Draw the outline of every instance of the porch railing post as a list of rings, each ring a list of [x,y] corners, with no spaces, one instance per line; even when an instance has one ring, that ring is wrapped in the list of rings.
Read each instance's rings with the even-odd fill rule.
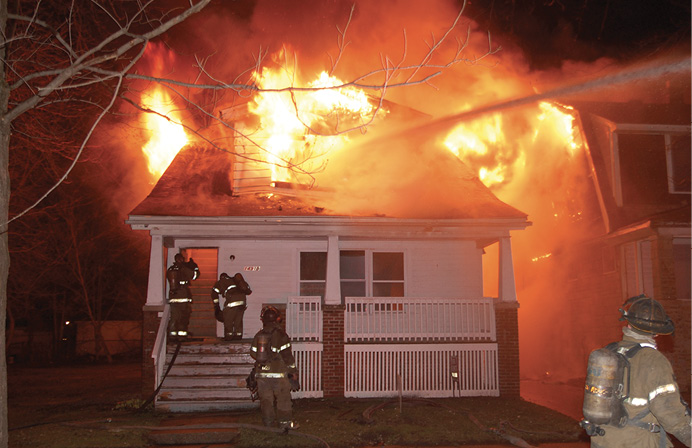
[[[345,382],[344,359],[345,355],[344,346],[344,329],[345,305],[329,305],[325,304],[323,308],[323,344],[322,367],[323,389],[324,397],[344,397]]]
[[[499,364],[498,368],[499,374],[499,387],[501,396],[520,397],[519,345],[518,336],[518,310],[519,306],[518,302],[505,302],[500,300],[496,302],[495,307],[496,330],[497,338]]]

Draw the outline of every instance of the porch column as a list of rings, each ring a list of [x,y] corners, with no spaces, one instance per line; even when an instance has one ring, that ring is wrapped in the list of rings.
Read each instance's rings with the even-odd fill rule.
[[[499,271],[498,300],[495,304],[496,334],[498,347],[498,362],[500,395],[508,397],[520,397],[520,389],[519,351],[518,328],[518,312],[519,304],[517,300],[511,248],[510,236],[499,238]]]
[[[504,302],[517,302],[511,247],[510,238],[508,235],[507,237],[501,237],[499,241],[499,264],[498,295],[500,300]]]
[[[328,240],[326,286],[323,310],[323,343],[322,364],[323,392],[325,397],[343,397],[345,384],[344,322],[345,314],[345,306],[341,303],[339,239],[337,235],[329,235]]]
[[[164,303],[165,290],[164,279],[165,266],[164,261],[163,238],[161,235],[151,235],[151,243],[149,273],[146,306],[162,306]]]
[[[495,301],[496,332],[498,351],[498,360],[499,388],[500,396],[507,397],[520,397],[520,371],[518,325],[518,314],[519,302],[511,302]]]
[[[150,256],[148,285],[146,302],[143,308],[142,335],[142,368],[141,393],[142,399],[147,399],[156,388],[154,361],[151,356],[161,319],[160,314],[164,308],[165,287],[164,282],[164,258],[163,237],[159,235],[152,235]]]
[[[330,235],[328,238],[327,265],[324,305],[341,305],[340,279],[339,250],[339,239],[337,235]]]

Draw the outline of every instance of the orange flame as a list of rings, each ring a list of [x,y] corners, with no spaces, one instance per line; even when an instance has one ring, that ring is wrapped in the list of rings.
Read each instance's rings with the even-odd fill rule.
[[[512,123],[512,119],[506,114],[497,114],[463,123],[454,128],[443,140],[444,146],[477,172],[480,180],[488,187],[500,186],[511,182],[516,173],[520,172],[526,161],[527,149],[536,145],[538,140],[548,138],[561,147],[565,147],[570,157],[575,156],[581,147],[577,140],[578,131],[574,126],[574,116],[567,112],[570,108],[542,102],[534,112],[527,110],[522,118],[526,123],[522,122],[521,126]],[[519,128],[533,129],[533,134],[524,134]]]
[[[180,116],[175,110],[175,106],[166,91],[160,87],[156,87],[150,92],[143,94],[141,100],[142,106],[157,113],[144,113],[142,119],[146,128],[151,133],[149,141],[141,148],[147,159],[149,172],[156,180],[160,177],[170,164],[180,149],[187,144],[188,139],[180,120]]]
[[[142,151],[146,158],[150,174],[153,182],[157,181],[172,161],[180,149],[187,144],[188,140],[181,122],[181,117],[176,106],[167,91],[161,85],[155,85],[140,95],[140,102],[142,107],[149,110],[140,115],[140,122],[148,134],[149,141],[142,147]],[[145,55],[141,62],[141,70],[155,77],[165,77],[175,65],[176,61],[175,54],[164,45],[159,43],[149,42],[146,48]]]
[[[368,124],[377,112],[376,108],[362,90],[351,87],[336,89],[329,89],[345,83],[323,71],[314,81],[303,84],[304,87],[320,89],[315,90],[288,92],[262,92],[256,95],[249,107],[250,112],[260,117],[260,129],[258,134],[253,135],[253,140],[266,151],[265,158],[272,170],[272,181],[295,181],[300,183],[302,179],[301,172],[306,173],[319,171],[325,162],[327,155],[342,148],[350,141],[349,131]],[[255,73],[255,82],[263,90],[280,89],[290,85],[296,86],[294,75],[282,70],[274,70],[265,67],[261,73]]]

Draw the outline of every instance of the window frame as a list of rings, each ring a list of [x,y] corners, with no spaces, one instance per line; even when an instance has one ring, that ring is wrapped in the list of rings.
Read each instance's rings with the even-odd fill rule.
[[[373,297],[375,283],[401,283],[403,292],[402,297],[406,297],[407,289],[407,258],[405,250],[372,249],[368,249],[353,247],[339,249],[339,257],[341,257],[341,252],[363,252],[364,256],[364,261],[365,279],[342,279],[339,273],[339,282],[365,282],[365,288],[364,297]],[[403,280],[374,280],[374,253],[401,254],[402,260]],[[300,249],[297,255],[298,270],[297,274],[298,282],[298,291],[300,295],[303,283],[321,283],[325,285],[326,292],[326,268],[325,271],[325,280],[302,280],[301,265],[301,254],[313,252],[327,254],[327,251],[321,250],[304,250]],[[345,296],[342,290],[342,301]],[[380,296],[384,298],[389,296]]]
[[[403,280],[397,281],[402,284],[403,293],[402,297],[406,297],[407,288],[406,287],[407,271],[406,267],[407,259],[405,250],[371,249],[354,248],[340,248],[339,252],[339,256],[341,256],[341,252],[345,251],[350,252],[364,252],[365,288],[364,297],[374,297],[374,283],[392,283],[392,280],[374,280],[374,259],[373,255],[376,253],[392,253],[401,254],[403,266]],[[362,279],[347,279],[345,280],[340,278],[340,282],[355,282],[362,281]],[[347,297],[342,290],[342,300]],[[384,298],[389,296],[380,296]],[[355,296],[348,296],[349,297],[357,297]]]
[[[327,270],[325,265],[324,274],[324,280],[317,279],[305,280],[302,279],[302,254],[307,253],[317,253],[324,254],[325,258],[325,263],[327,258],[327,251],[319,250],[298,250],[298,271],[297,275],[298,281],[298,294],[301,296],[307,296],[302,293],[303,285],[306,284],[319,284],[323,285],[322,289],[323,293],[319,295],[324,301],[324,296],[326,292],[326,288]],[[308,295],[311,296],[316,296],[314,295]]]
[[[612,168],[611,177],[613,181],[615,199],[618,206],[624,206],[623,198],[620,155],[619,138],[619,134],[636,135],[659,135],[664,137],[664,145],[667,177],[666,181],[669,194],[683,194],[690,195],[692,191],[679,191],[675,189],[672,147],[672,136],[690,136],[692,126],[676,125],[629,124],[617,124],[610,122],[611,136],[611,144],[610,153],[612,164]]]

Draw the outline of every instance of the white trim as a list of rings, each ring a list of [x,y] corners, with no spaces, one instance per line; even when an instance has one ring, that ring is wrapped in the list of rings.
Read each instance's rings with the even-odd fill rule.
[[[150,258],[148,280],[146,306],[160,306],[165,303],[166,289],[166,285],[164,280],[166,276],[166,266],[164,263],[164,254],[163,237],[160,235],[152,235],[150,250]]]
[[[499,264],[498,273],[499,277],[498,282],[498,295],[500,300],[504,302],[517,302],[516,288],[514,275],[512,253],[510,239],[509,237],[504,237],[499,239]]]
[[[327,254],[327,267],[325,293],[325,305],[337,305],[341,304],[341,290],[339,269],[340,263],[339,259],[340,247],[340,243],[338,235],[331,235],[328,237]]]
[[[404,239],[431,240],[495,238],[508,235],[510,230],[521,230],[532,224],[526,218],[468,219],[435,220],[419,219],[319,217],[273,217],[263,216],[241,217],[189,217],[131,215],[125,222],[135,230],[148,230],[151,235],[162,235],[173,238],[198,238],[204,240],[262,238],[278,239],[295,238],[317,239],[338,235],[340,239]]]
[[[610,141],[611,145],[612,169],[612,181],[614,196],[617,206],[622,207],[623,205],[623,200],[621,176],[619,152],[619,141],[618,134],[613,131],[610,135],[611,135]]]

